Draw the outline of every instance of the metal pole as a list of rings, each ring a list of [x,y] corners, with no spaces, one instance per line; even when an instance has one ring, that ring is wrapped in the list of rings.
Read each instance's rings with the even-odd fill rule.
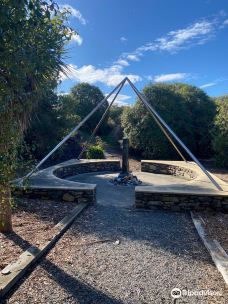
[[[144,97],[127,77],[127,80],[130,85],[140,99],[146,106],[150,112],[150,113],[154,114],[154,115],[157,119],[176,140],[188,154],[195,162],[214,185],[218,190],[223,191],[223,190],[220,186],[214,179],[210,174],[205,168],[192,153],[185,145],[181,140],[172,130],[161,117],[151,105],[150,105],[145,96]]]
[[[52,154],[68,140],[75,132],[79,130],[82,125],[96,112],[98,108],[100,108],[115,91],[126,81],[126,77],[107,95],[86,117],[85,118],[65,137],[63,139],[60,143],[55,146],[53,150],[52,150],[38,163],[34,169],[29,172],[26,176],[22,178],[21,182],[25,181],[23,180],[29,178],[35,171],[39,169],[39,168]]]
[[[113,99],[103,114],[100,120],[95,128],[92,133],[86,144],[84,146],[82,150],[78,156],[77,159],[80,160],[83,154],[87,149],[92,139],[96,133],[98,129],[104,120],[106,116],[112,105],[116,99],[119,93],[124,85],[124,84],[126,80],[126,78],[123,83],[120,86],[118,90]]]
[[[126,137],[124,137],[123,139],[122,158],[122,166],[121,175],[124,176],[128,176],[129,174],[129,139]]]

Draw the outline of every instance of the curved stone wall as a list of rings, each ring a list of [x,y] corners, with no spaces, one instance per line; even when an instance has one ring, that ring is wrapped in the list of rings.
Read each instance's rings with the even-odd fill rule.
[[[72,164],[59,167],[58,168],[53,170],[53,174],[59,178],[63,179],[67,177],[85,173],[95,172],[104,171],[119,171],[120,169],[120,161],[113,160],[92,160],[94,161],[87,160],[83,161],[83,160],[78,163],[74,163]]]
[[[177,176],[186,180],[192,180],[196,178],[197,177],[197,173],[194,171],[190,169],[183,166],[174,165],[162,162],[161,162],[142,160],[141,163],[141,170],[142,172],[146,172],[158,174],[172,175]]]
[[[192,210],[211,210],[215,211],[228,212],[228,188],[226,183],[214,176],[213,177],[224,191],[218,191],[208,178],[197,165],[192,162],[176,161],[165,161],[143,160],[141,163],[142,171],[158,174],[164,174],[177,176],[183,178],[183,182],[178,181],[177,183],[173,184],[142,186],[137,186],[135,189],[135,204],[136,208],[157,209],[161,209],[177,211]]]
[[[96,201],[96,184],[81,183],[70,181],[64,178],[84,173],[104,171],[120,171],[120,161],[116,160],[73,160],[75,159],[44,169],[35,173],[30,177],[28,186],[20,186],[20,180],[15,181],[15,188],[14,195],[19,196],[25,196],[29,198],[36,198],[47,199],[62,200],[72,202],[85,202],[92,203]]]

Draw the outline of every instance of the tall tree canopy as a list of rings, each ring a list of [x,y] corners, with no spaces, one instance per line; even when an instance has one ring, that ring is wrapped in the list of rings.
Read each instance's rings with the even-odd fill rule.
[[[181,83],[175,83],[177,84],[171,85],[171,89],[176,93],[182,97],[182,101],[184,104],[184,110],[187,115],[187,122],[188,126],[191,130],[192,137],[190,142],[192,151],[199,157],[207,157],[212,155],[211,132],[209,131],[213,128],[213,123],[216,112],[216,106],[213,100],[201,89],[195,86],[190,85]]]
[[[68,125],[71,127],[75,126],[78,122],[91,112],[104,97],[103,93],[101,91],[98,87],[91,85],[87,83],[81,83],[72,87],[70,94],[65,96],[61,96],[62,110],[63,114],[68,121]],[[87,132],[91,133],[99,121],[101,117],[108,105],[108,102],[105,102],[93,115],[86,123],[82,129]],[[100,128],[100,133],[104,132],[107,128],[107,119],[102,124]]]
[[[177,83],[175,84],[148,84],[143,90],[143,92],[151,104],[176,133],[190,149],[194,153],[198,156],[203,157],[208,156],[208,152],[210,151],[211,141],[209,129],[213,122],[215,107],[213,101],[201,90],[195,87],[185,84]],[[171,159],[177,156],[176,152],[157,125],[142,103],[138,100],[134,106],[125,110],[122,116],[122,123],[125,133],[129,137],[131,147],[137,151],[143,154],[144,157],[159,159]]]
[[[45,95],[36,108],[36,111],[33,112],[33,117],[25,133],[24,140],[27,147],[31,154],[36,160],[41,160],[49,152],[54,148],[63,137],[65,133],[66,124],[62,117],[60,117],[59,112],[59,103],[58,96],[50,89]]]
[[[41,100],[47,90],[56,86],[56,81],[60,71],[63,71],[63,66],[62,57],[64,53],[64,48],[65,42],[71,38],[72,30],[65,25],[67,17],[67,12],[61,13],[57,5],[53,0],[44,1],[38,0],[2,0],[0,3],[0,109],[0,121],[1,125],[0,134],[0,201],[1,205],[0,222],[0,229],[7,229],[7,225],[4,221],[5,205],[3,204],[7,199],[9,191],[6,186],[15,169],[17,149],[21,141],[23,132],[26,128],[33,109],[39,100]]]
[[[213,132],[213,145],[215,152],[215,156],[217,165],[223,167],[228,168],[228,95],[226,95],[216,99],[217,109],[217,114],[215,120],[215,126]]]

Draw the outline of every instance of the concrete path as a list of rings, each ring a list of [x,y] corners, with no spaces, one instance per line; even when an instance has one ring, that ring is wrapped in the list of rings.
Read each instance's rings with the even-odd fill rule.
[[[160,211],[138,211],[133,208],[134,187],[114,186],[108,181],[114,174],[83,174],[72,179],[84,182],[97,183],[97,204],[88,208],[48,255],[16,291],[11,296],[8,303],[83,303],[87,304],[126,303],[132,304],[143,303],[227,303],[228,296],[225,284],[198,236],[188,213],[180,213]],[[175,301],[170,294],[173,287],[188,290],[190,294],[204,291],[215,295],[201,296],[183,296]],[[164,176],[156,175],[156,179],[160,178],[160,182],[164,182]],[[177,182],[175,178],[170,176],[169,182]]]

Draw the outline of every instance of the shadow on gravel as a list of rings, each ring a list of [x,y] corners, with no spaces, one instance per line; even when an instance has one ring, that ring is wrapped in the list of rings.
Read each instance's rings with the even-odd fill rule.
[[[26,250],[32,245],[27,241],[22,238],[16,233],[13,230],[12,232],[6,233],[5,232],[5,237],[6,235],[8,239],[12,241],[22,249],[25,251]]]
[[[76,303],[85,304],[94,303],[101,304],[99,303],[116,304],[124,304],[121,300],[114,299],[111,295],[106,294],[101,291],[96,289],[89,285],[84,282],[80,281],[67,273],[62,269],[48,260],[47,258],[41,259],[39,264],[36,263],[34,266],[32,266],[25,276],[19,281],[3,299],[0,298],[0,304],[7,304],[10,298],[20,287],[28,278],[29,280],[29,275],[33,272],[38,265],[44,269],[48,273],[49,277],[57,283],[69,293],[69,298],[74,298],[72,299],[79,301]],[[30,243],[24,240],[19,236],[11,232],[11,239],[24,250],[28,249],[31,245]],[[50,290],[50,294],[54,291]]]
[[[72,276],[68,274],[63,270],[48,260],[46,258],[41,265],[48,273],[50,277],[69,293],[69,298],[73,298],[79,302],[77,303],[84,304],[95,303],[99,304],[103,303],[108,304],[124,304],[121,300],[114,299],[111,295],[106,294],[101,291],[96,289],[89,285],[84,282],[80,281],[76,279]]]
[[[71,178],[71,180],[97,184],[97,203],[89,208],[77,222],[70,231],[77,239],[79,231],[83,235],[87,234],[99,239],[126,239],[144,244],[151,250],[157,249],[164,252],[168,251],[173,255],[180,256],[191,263],[191,260],[198,260],[214,265],[207,251],[203,245],[196,231],[190,216],[190,212],[177,212],[162,210],[150,210],[134,209],[134,203],[135,197],[134,187],[120,186],[115,186],[110,183],[111,174],[107,175],[103,173],[93,173],[89,174],[83,174]],[[175,188],[179,185],[175,182],[171,182]],[[164,187],[164,182],[160,175],[160,181]]]
[[[90,235],[94,236],[94,239],[108,239],[119,240],[124,244],[127,240],[140,242],[145,245],[151,250],[157,249],[164,252],[168,251],[173,255],[177,255],[189,260],[200,260],[208,264],[209,263],[213,265],[213,263],[207,251],[201,242],[190,217],[190,213],[181,213],[159,210],[150,211],[130,208],[121,208],[110,205],[106,206],[97,204],[89,208],[77,222],[75,222],[69,232],[73,237],[78,238],[78,235]]]

